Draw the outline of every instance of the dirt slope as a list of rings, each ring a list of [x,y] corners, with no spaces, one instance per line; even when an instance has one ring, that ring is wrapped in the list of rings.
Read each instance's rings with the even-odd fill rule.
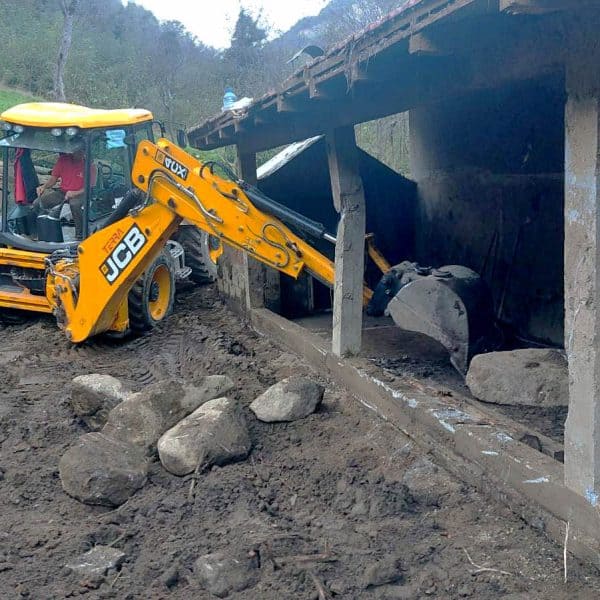
[[[600,580],[596,572],[569,561],[569,584],[563,584],[562,549],[547,541],[542,532],[530,528],[504,508],[489,501],[433,465],[422,452],[390,426],[373,418],[342,390],[328,385],[322,410],[295,424],[269,425],[257,422],[248,411],[255,448],[247,461],[210,471],[198,480],[194,497],[189,497],[190,479],[175,478],[154,462],[149,484],[116,511],[83,505],[63,494],[56,467],[63,452],[86,428],[72,416],[68,403],[68,384],[75,375],[94,372],[113,374],[135,389],[162,378],[175,377],[191,382],[207,374],[228,374],[236,382],[235,397],[245,404],[283,376],[311,371],[302,362],[245,327],[221,305],[212,287],[180,293],[176,315],[150,336],[123,343],[99,341],[80,347],[70,346],[49,318],[33,317],[23,323],[3,325],[0,355],[0,598],[59,599],[81,595],[91,598],[156,599],[212,598],[196,582],[191,569],[197,556],[216,551],[257,550],[262,563],[259,585],[230,598],[270,600],[318,598],[316,579],[333,598],[362,599],[474,598],[478,599],[599,598]],[[69,573],[64,564],[96,544],[110,544],[128,555],[121,570],[100,581],[83,581]],[[396,559],[398,583],[377,586],[377,561]],[[318,560],[305,559],[315,553]]]

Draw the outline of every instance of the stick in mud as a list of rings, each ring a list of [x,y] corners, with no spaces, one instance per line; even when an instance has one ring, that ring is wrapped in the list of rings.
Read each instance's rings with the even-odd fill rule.
[[[467,550],[463,548],[469,562],[476,570],[471,572],[473,574],[477,574],[485,572],[492,572],[508,576],[513,576],[513,574],[502,570],[489,567],[486,567],[478,565],[472,560]]]
[[[316,576],[312,571],[306,571],[311,578],[318,592],[318,600],[330,600],[331,597],[320,580]]]

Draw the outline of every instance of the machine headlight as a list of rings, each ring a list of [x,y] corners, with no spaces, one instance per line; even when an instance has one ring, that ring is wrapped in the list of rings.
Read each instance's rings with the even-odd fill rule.
[[[24,127],[20,125],[14,125],[12,128],[14,132],[19,134],[24,132]]]
[[[51,135],[57,137],[61,136],[63,132],[64,131],[60,128],[52,128],[50,131]]]
[[[5,122],[1,122],[1,126],[2,130],[7,131],[13,130],[12,129],[12,124]]]
[[[65,132],[67,136],[72,137],[78,134],[79,130],[79,128],[77,127],[69,127],[67,128],[66,128]]]

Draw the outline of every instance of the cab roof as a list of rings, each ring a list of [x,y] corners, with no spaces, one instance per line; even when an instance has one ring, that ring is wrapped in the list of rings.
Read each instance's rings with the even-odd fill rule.
[[[0,114],[0,119],[10,123],[26,126],[43,127],[78,127],[84,129],[115,126],[132,125],[153,120],[153,116],[150,111],[142,109],[124,109],[110,110],[94,109],[78,105],[62,103],[37,102],[17,105]]]

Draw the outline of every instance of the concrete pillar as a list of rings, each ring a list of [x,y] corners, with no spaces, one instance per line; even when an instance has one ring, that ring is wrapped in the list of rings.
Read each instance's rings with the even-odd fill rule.
[[[365,201],[362,181],[360,175],[354,128],[350,126],[336,129],[326,136],[329,167],[334,204],[337,211],[340,215],[335,253],[335,272],[332,351],[338,356],[359,354],[361,348],[362,328],[365,223]]]
[[[565,483],[595,506],[600,504],[600,215],[599,197],[600,151],[600,98],[599,53],[593,51],[597,44],[594,32],[588,40],[580,39],[578,46],[582,50],[570,49],[567,60],[566,151],[565,166],[565,346],[569,362],[569,411],[565,433]]]
[[[267,307],[278,312],[280,304],[279,273],[275,270],[264,265],[244,252],[225,246],[223,256],[219,259],[220,269],[219,287],[226,296],[231,307],[239,312],[247,311],[253,308]],[[256,185],[257,181],[256,170],[256,155],[238,146],[237,167],[238,175],[249,184]]]

